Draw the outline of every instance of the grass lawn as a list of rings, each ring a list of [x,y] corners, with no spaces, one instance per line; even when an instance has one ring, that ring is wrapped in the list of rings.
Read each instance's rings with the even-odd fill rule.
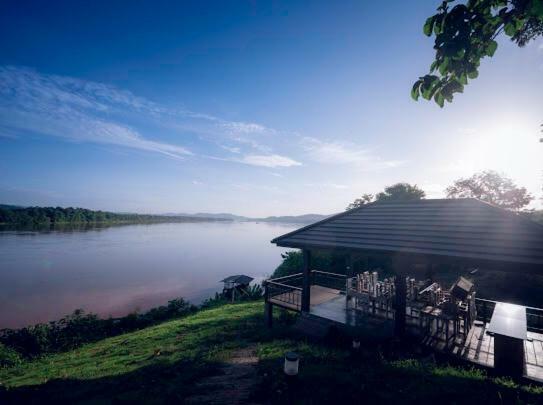
[[[196,382],[219,372],[221,364],[235,350],[251,345],[257,347],[259,379],[253,396],[256,402],[283,403],[321,403],[334,401],[375,403],[406,402],[476,403],[539,403],[543,394],[542,387],[520,386],[509,380],[487,377],[482,371],[465,369],[404,358],[385,347],[369,346],[362,353],[355,355],[342,346],[310,343],[289,338],[286,328],[279,326],[269,333],[263,326],[263,302],[254,302],[229,305],[202,311],[194,315],[87,345],[73,351],[47,356],[15,367],[0,369],[0,402],[37,403],[50,402],[109,403],[178,403],[197,391]],[[292,381],[287,380],[281,371],[283,354],[291,349],[301,354],[300,375]]]

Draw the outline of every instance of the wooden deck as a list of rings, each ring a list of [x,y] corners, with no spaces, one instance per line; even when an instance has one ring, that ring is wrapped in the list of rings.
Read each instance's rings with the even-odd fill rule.
[[[390,316],[386,318],[384,312],[373,315],[364,313],[347,305],[346,296],[339,291],[315,285],[311,287],[311,298],[310,315],[326,319],[353,328],[360,332],[376,338],[392,336],[394,323]],[[465,342],[459,337],[453,342],[446,346],[443,332],[432,330],[426,336],[420,336],[423,344],[439,352],[449,354],[475,364],[490,368],[494,368],[494,337],[486,331],[488,326],[477,321],[469,332]],[[528,332],[528,339],[524,341],[525,349],[525,376],[531,380],[543,383],[543,334]],[[418,322],[407,318],[407,332],[418,333]],[[283,307],[290,308],[281,300],[270,299],[270,302]]]
[[[436,333],[428,335],[423,338],[423,344],[443,353],[449,353],[468,361],[485,367],[494,368],[494,337],[487,332],[488,325],[483,325],[478,323],[471,328],[465,343],[459,338],[453,343],[446,347],[444,340],[440,333]],[[525,376],[530,379],[543,383],[543,335],[532,332],[528,332],[528,339],[524,341],[525,353]]]
[[[340,294],[327,301],[321,302],[310,307],[310,314],[316,316],[327,319],[348,327],[350,331],[359,334],[370,336],[375,339],[380,339],[392,337],[394,332],[394,321],[391,319],[386,319],[383,312],[381,317],[375,316],[371,316],[355,309],[347,306],[346,295]]]

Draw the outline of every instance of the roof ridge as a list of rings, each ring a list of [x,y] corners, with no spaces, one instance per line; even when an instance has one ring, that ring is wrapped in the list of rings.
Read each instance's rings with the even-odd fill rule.
[[[489,208],[494,211],[499,211],[502,215],[507,216],[513,219],[526,224],[529,226],[536,228],[540,231],[543,231],[543,225],[537,222],[523,216],[519,213],[511,211],[506,209],[482,200],[475,198],[471,198],[469,199],[477,202]]]

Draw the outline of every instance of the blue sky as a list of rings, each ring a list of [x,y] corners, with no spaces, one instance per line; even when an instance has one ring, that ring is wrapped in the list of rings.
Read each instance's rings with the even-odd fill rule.
[[[443,110],[432,103],[411,101],[409,93],[413,81],[426,72],[433,58],[432,41],[422,35],[423,20],[434,12],[440,1],[394,2],[315,2],[25,2],[3,2],[0,23],[0,202],[17,204],[75,206],[106,210],[161,213],[166,212],[228,212],[256,216],[338,212],[360,194],[379,192],[384,186],[403,181],[419,184],[430,197],[441,197],[452,180],[489,168],[505,173],[540,198],[543,179],[543,144],[538,143],[540,125],[543,121],[543,42],[539,40],[520,50],[503,38],[494,58],[483,62],[479,78]]]

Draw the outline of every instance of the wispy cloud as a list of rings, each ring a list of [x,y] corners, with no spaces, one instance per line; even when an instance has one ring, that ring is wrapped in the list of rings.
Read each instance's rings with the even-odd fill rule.
[[[0,137],[4,138],[17,139],[18,137],[14,132],[12,129],[0,126]]]
[[[366,169],[377,169],[394,168],[399,166],[405,162],[397,160],[385,160],[368,149],[361,148],[355,144],[344,142],[327,142],[311,137],[304,137],[302,140],[302,146],[311,159],[320,163],[327,164],[345,164],[354,165]]]
[[[297,161],[287,157],[275,154],[268,155],[247,155],[242,158],[238,159],[231,159],[234,161],[245,164],[249,165],[265,167],[271,168],[284,167],[301,166],[302,164]]]
[[[178,159],[191,154],[185,147],[147,138],[129,125],[111,120],[115,109],[127,108],[157,113],[161,109],[153,104],[124,91],[115,89],[106,85],[53,75],[43,75],[29,69],[9,67],[0,67],[0,116],[3,124],[13,131],[31,132],[64,138],[74,141],[116,145],[158,153]]]
[[[241,149],[239,147],[235,147],[224,145],[220,145],[223,149],[228,151],[229,152],[237,154],[241,153]]]
[[[0,131],[0,137],[15,137],[29,133],[59,137],[72,141],[114,145],[153,152],[177,159],[183,159],[190,155],[202,156],[193,152],[186,146],[171,141],[180,135],[185,139],[196,134],[205,142],[212,144],[234,154],[245,154],[244,158],[227,160],[268,167],[287,167],[300,164],[292,159],[274,154],[273,149],[258,137],[277,134],[276,130],[254,122],[229,121],[204,113],[195,112],[182,108],[170,108],[109,85],[63,76],[43,74],[29,68],[0,66],[0,119],[3,125]],[[168,142],[163,141],[164,130],[168,136]]]
[[[273,150],[272,149],[271,147],[256,140],[250,137],[237,135],[231,138],[232,141],[236,142],[241,145],[245,146],[260,152],[269,153]]]
[[[221,125],[224,128],[234,133],[241,134],[268,134],[275,133],[276,131],[259,124],[254,123],[238,122],[222,122]]]

